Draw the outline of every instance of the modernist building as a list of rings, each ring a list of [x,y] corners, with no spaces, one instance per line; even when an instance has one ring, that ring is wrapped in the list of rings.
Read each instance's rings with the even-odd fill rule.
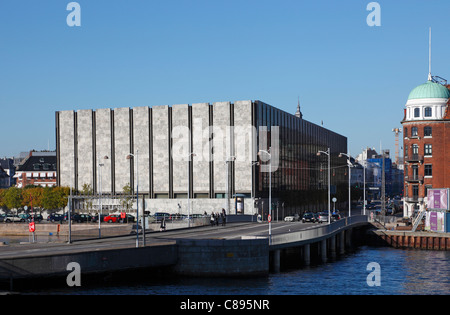
[[[410,217],[417,211],[425,208],[426,202],[427,190],[431,188],[450,188],[450,113],[449,106],[450,90],[445,81],[439,80],[430,74],[427,82],[413,89],[409,95],[402,123],[404,132],[404,159],[405,163],[404,170],[405,174],[404,199],[404,217]]]
[[[268,209],[269,175],[271,170],[272,197],[273,205],[298,210],[313,207],[322,207],[327,205],[327,157],[317,155],[317,151],[331,150],[332,188],[346,187],[346,158],[338,158],[339,153],[347,151],[347,138],[303,119],[299,110],[296,116],[259,101],[228,102],[187,104],[163,106],[67,111],[56,112],[56,129],[58,185],[81,189],[84,184],[90,184],[94,191],[113,196],[122,194],[124,185],[130,184],[134,191],[138,190],[143,201],[141,206],[152,213],[157,211],[187,213],[187,203],[189,199],[191,213],[217,212],[226,207],[230,213],[256,213],[255,207]],[[263,151],[271,151],[269,155]]]

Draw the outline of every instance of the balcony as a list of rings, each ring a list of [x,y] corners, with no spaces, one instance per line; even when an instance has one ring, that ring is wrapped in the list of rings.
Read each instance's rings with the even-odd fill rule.
[[[407,196],[403,199],[407,202],[414,203],[422,203],[424,200],[424,198],[422,197],[417,196],[419,195],[414,195],[412,196]]]
[[[406,162],[423,162],[424,157],[422,156],[424,155],[415,154],[411,154],[404,157],[404,158]]]
[[[423,182],[424,178],[424,176],[419,175],[415,175],[416,174],[412,175],[406,175],[405,177],[405,181],[410,183],[414,183],[414,182],[418,183],[419,182]]]

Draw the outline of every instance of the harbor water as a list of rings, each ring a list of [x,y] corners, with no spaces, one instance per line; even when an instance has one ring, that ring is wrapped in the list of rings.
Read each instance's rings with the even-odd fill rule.
[[[267,277],[243,279],[235,279],[173,278],[160,278],[153,280],[147,276],[143,281],[123,281],[119,284],[81,286],[77,288],[62,288],[33,293],[53,294],[112,295],[263,295],[369,295],[450,295],[450,251],[404,250],[385,247],[379,247],[361,246],[356,251],[347,254],[332,262],[288,270],[277,273],[270,273]],[[371,268],[375,264],[379,269]]]

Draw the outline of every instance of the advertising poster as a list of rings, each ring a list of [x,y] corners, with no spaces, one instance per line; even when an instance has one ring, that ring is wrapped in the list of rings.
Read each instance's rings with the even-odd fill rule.
[[[448,193],[448,189],[430,189],[428,190],[427,201],[427,208],[429,209],[448,210],[448,199],[449,195]]]
[[[426,215],[426,226],[425,230],[431,231],[434,232],[445,232],[445,214],[444,212],[440,212],[428,211]]]

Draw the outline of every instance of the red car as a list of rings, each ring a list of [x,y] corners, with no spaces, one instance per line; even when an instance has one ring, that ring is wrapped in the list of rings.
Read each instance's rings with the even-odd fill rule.
[[[120,215],[109,215],[105,217],[104,218],[104,222],[113,223],[115,223],[119,221],[120,219]]]

